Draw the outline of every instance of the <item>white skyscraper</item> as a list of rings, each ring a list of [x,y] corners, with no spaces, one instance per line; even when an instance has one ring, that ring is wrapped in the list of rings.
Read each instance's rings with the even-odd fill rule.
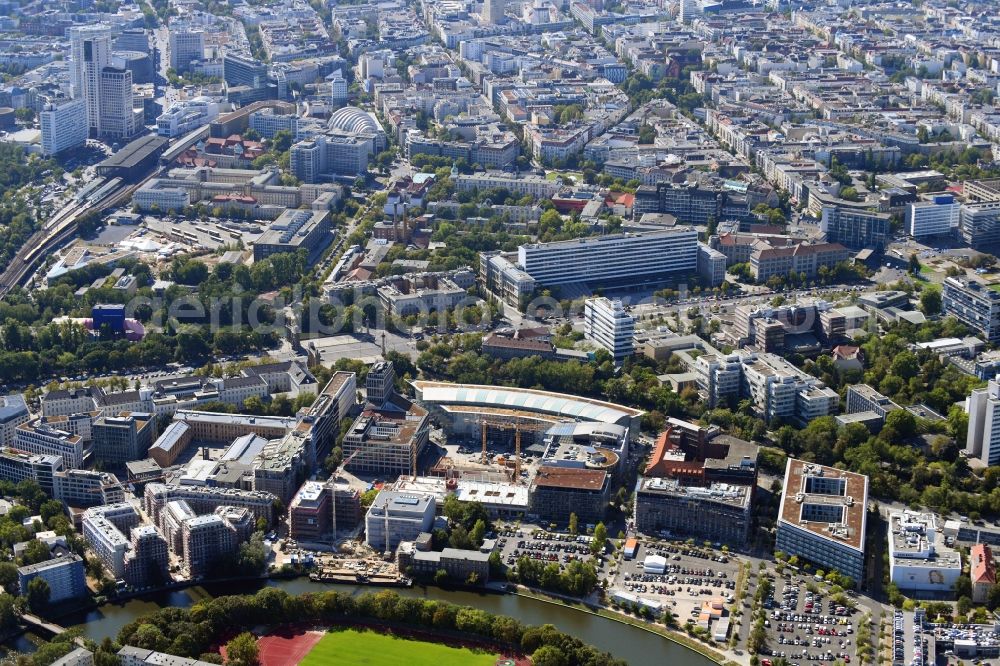
[[[137,131],[136,117],[133,107],[132,73],[128,70],[108,66],[102,69],[100,74],[99,101],[100,114],[97,131],[99,135],[110,139],[127,140],[134,136]]]
[[[621,301],[600,297],[585,300],[585,337],[608,351],[617,361],[631,355],[634,351],[634,318],[625,311]]]
[[[83,99],[74,99],[64,98],[51,101],[44,104],[39,117],[41,129],[42,153],[47,156],[55,155],[61,152],[84,144],[88,137],[88,125],[82,121],[86,114],[86,107]]]
[[[129,139],[137,133],[137,123],[133,108],[132,76],[130,71],[112,66],[112,53],[115,30],[105,25],[75,27],[70,31],[71,51],[70,77],[73,97],[83,101],[87,129],[90,136],[104,136],[114,139]]]
[[[348,83],[339,69],[331,76],[331,101],[336,106],[342,106],[346,104],[348,97]]]
[[[75,27],[70,29],[71,58],[70,69],[70,79],[72,96],[76,98],[84,97],[85,59],[84,52],[84,41],[105,36],[113,38],[115,34],[114,30],[108,25],[101,24]],[[107,60],[106,64],[110,64],[110,55],[111,45],[109,42],[108,47]]]
[[[987,388],[974,390],[965,403],[969,419],[966,447],[966,454],[980,459],[983,463],[991,466],[1000,464],[1000,383],[995,379],[989,381]]]
[[[699,0],[680,0],[679,5],[679,18],[682,24],[690,24],[694,18],[702,15],[702,9]]]
[[[74,96],[85,100],[87,123],[91,134],[97,136],[101,134],[101,75],[104,68],[111,66],[112,37],[105,31],[81,32],[78,50],[73,44],[73,55],[76,59],[73,64],[79,86],[74,89]]]

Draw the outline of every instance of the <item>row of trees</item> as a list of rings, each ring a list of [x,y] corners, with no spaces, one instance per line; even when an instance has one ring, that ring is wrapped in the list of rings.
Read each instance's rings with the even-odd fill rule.
[[[118,642],[197,659],[208,653],[220,637],[261,625],[274,626],[290,623],[308,623],[336,624],[357,621],[382,622],[428,630],[447,636],[460,636],[522,651],[532,656],[536,665],[556,665],[623,666],[624,662],[548,625],[537,627],[526,626],[512,618],[436,600],[407,597],[388,590],[359,596],[333,591],[295,596],[277,588],[267,588],[253,595],[228,596],[204,600],[189,609],[169,607],[134,621],[121,629]]]

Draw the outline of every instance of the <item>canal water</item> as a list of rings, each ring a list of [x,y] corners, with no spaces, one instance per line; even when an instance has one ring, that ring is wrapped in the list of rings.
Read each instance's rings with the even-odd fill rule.
[[[530,625],[552,624],[561,630],[637,666],[668,664],[672,666],[712,666],[714,661],[656,634],[595,615],[529,598],[513,595],[483,594],[467,591],[452,591],[434,587],[398,588],[399,594],[436,599],[479,608],[492,613],[510,616]],[[218,595],[252,593],[265,585],[280,587],[293,594],[333,589],[359,594],[379,589],[360,586],[336,586],[312,581],[306,578],[198,587],[149,595],[119,604],[110,604],[73,616],[62,617],[58,622],[64,626],[79,626],[85,636],[99,641],[106,637],[116,637],[120,629],[130,622],[163,607],[188,607],[202,599]]]

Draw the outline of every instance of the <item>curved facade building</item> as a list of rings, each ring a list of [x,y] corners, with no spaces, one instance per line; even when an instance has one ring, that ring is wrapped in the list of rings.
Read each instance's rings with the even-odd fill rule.
[[[595,423],[619,426],[627,430],[626,438],[633,441],[640,433],[640,421],[644,411],[612,403],[571,395],[525,388],[464,384],[416,380],[410,383],[414,386],[416,400],[427,408],[446,429],[456,433],[474,434],[481,419],[512,421],[519,420],[556,424],[570,422]]]
[[[369,136],[373,136],[376,151],[384,150],[386,145],[386,138],[384,130],[373,113],[368,112],[356,107],[347,106],[337,110],[330,116],[327,126],[329,130],[340,133]]]

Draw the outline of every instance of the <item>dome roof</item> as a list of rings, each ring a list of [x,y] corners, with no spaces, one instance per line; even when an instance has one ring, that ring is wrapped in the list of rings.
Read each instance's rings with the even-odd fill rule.
[[[355,133],[379,133],[381,129],[373,117],[364,111],[356,107],[347,106],[340,109],[333,113],[328,122],[328,128],[335,129]]]

